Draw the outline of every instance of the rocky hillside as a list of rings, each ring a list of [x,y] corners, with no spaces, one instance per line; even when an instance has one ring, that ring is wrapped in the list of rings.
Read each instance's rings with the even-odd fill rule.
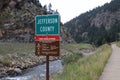
[[[41,15],[52,14],[52,13],[47,11],[46,8],[46,6],[43,7],[40,3],[39,0],[0,0],[0,41],[7,41],[16,42],[14,41],[19,42],[33,42],[34,40],[35,23],[35,16],[37,15]],[[68,32],[62,27],[61,28],[61,37],[62,43],[74,42],[75,41],[71,38],[70,37]],[[55,15],[55,10],[54,13]],[[67,39],[69,38],[70,40]]]
[[[34,43],[27,43],[30,42],[34,42],[35,26],[35,16],[38,15],[44,15],[56,13],[57,14],[55,11],[47,11],[46,6],[43,7],[40,3],[39,0],[0,0],[0,79],[1,77],[14,76],[21,75],[24,71],[27,68],[32,67],[41,63],[43,63],[46,61],[45,58],[46,57],[40,56],[41,57],[35,56],[35,47]],[[71,37],[71,36],[67,31],[67,29],[63,27],[62,22],[61,25],[61,35],[60,33],[61,39],[61,43],[67,44],[65,43],[71,43],[75,42]],[[65,49],[64,51],[62,48],[61,52],[61,56],[66,55]],[[50,60],[54,60],[60,58],[58,57],[51,57]],[[9,42],[15,42],[13,43],[7,43]],[[28,42],[26,43],[22,43],[23,42]],[[21,43],[17,43],[20,42],[22,42]]]
[[[68,30],[71,34],[74,39],[78,42],[86,42],[91,43],[96,45],[100,45],[106,43],[112,42],[118,40],[120,40],[120,0],[113,0],[109,3],[107,3],[100,7],[98,7],[92,10],[82,14],[66,23],[63,25],[65,26],[69,29]]]

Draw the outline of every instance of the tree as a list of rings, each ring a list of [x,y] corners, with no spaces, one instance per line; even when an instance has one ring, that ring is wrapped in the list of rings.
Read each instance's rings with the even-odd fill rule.
[[[49,11],[53,10],[52,9],[52,4],[50,2],[48,6]]]

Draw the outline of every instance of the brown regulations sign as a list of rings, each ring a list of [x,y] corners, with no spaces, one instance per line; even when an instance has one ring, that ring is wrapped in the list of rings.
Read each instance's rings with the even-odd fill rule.
[[[43,40],[45,41],[42,40],[40,41],[35,41],[35,54],[38,56],[42,55],[45,56],[47,55],[52,56],[59,56],[60,52],[59,54],[60,50],[60,41],[48,40]]]

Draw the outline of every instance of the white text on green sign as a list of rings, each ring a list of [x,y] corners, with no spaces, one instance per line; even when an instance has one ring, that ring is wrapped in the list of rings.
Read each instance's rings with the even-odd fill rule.
[[[41,16],[36,16],[36,19],[35,24],[36,24],[35,28],[36,26],[35,30],[36,28],[35,33],[37,35],[48,35],[46,34],[50,35],[55,34],[59,34],[59,32],[60,20],[59,15],[43,15]]]

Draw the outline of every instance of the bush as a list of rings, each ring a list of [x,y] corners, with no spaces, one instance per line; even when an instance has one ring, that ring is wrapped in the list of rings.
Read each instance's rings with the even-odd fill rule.
[[[67,55],[63,57],[62,61],[63,65],[70,64],[68,63],[75,62],[80,59],[83,55],[82,53],[76,53],[68,55]]]
[[[8,66],[10,66],[11,63],[10,60],[6,57],[1,60],[0,61],[3,65]]]

